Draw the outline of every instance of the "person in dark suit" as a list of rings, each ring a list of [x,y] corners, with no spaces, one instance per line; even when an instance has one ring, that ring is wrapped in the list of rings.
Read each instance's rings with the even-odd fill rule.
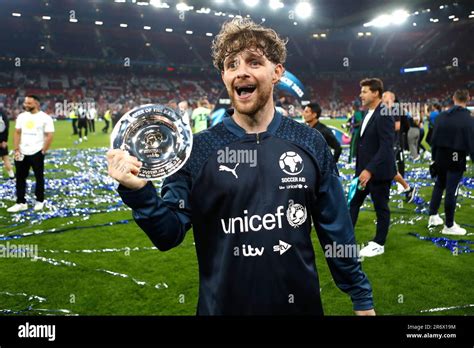
[[[305,106],[303,112],[303,116],[305,121],[310,127],[315,129],[319,131],[323,136],[330,148],[334,149],[334,161],[337,163],[342,151],[341,145],[331,130],[326,125],[322,124],[319,120],[322,110],[319,104],[315,103],[310,103]]]
[[[428,227],[443,225],[444,222],[438,214],[438,210],[440,206],[443,193],[446,189],[445,198],[445,213],[446,221],[442,231],[443,234],[455,235],[465,235],[467,231],[454,222],[454,218],[458,188],[461,179],[466,168],[466,155],[469,154],[474,162],[474,118],[470,116],[470,112],[466,107],[470,97],[468,90],[457,90],[453,95],[454,107],[439,114],[436,119],[431,139],[432,152],[432,156],[436,170],[436,181],[433,190],[429,210],[429,218]]]
[[[371,78],[360,81],[361,91],[360,96],[362,103],[368,110],[362,122],[356,154],[356,174],[359,180],[359,187],[350,203],[350,212],[353,225],[355,227],[360,209],[367,195],[370,194],[376,211],[377,221],[375,238],[371,241],[360,252],[360,256],[369,257],[376,256],[384,253],[384,246],[387,236],[390,222],[389,195],[391,181],[397,173],[393,149],[394,143],[394,118],[387,112],[381,112],[383,107],[387,107],[382,104],[383,82],[376,78]]]

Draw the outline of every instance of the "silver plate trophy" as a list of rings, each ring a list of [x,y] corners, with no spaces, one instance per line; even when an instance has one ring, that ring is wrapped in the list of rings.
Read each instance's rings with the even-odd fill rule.
[[[149,180],[162,179],[173,174],[181,168],[190,156],[192,145],[192,132],[187,115],[182,116],[175,110],[159,104],[147,104],[136,107],[124,114],[114,128],[111,135],[111,148],[125,150],[132,156],[136,157],[143,164],[137,176],[141,178]]]

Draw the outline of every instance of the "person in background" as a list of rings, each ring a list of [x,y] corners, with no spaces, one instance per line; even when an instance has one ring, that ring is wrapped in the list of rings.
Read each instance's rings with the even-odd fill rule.
[[[97,116],[97,110],[93,106],[87,110],[87,121],[90,133],[95,133],[95,123]]]
[[[394,179],[401,188],[401,193],[405,194],[406,202],[411,204],[416,194],[415,188],[410,186],[403,177],[405,172],[404,156],[402,148],[403,136],[402,137],[403,131],[409,129],[409,124],[406,115],[400,113],[403,112],[394,93],[390,91],[385,91],[382,96],[383,106],[388,108],[388,113],[394,116],[395,126],[394,154],[396,159],[396,163],[398,171],[394,178]]]
[[[453,97],[454,107],[439,114],[435,123],[432,136],[432,157],[434,161],[433,167],[435,168],[436,176],[436,181],[433,190],[429,208],[429,216],[428,227],[444,225],[441,233],[451,235],[466,235],[466,230],[455,223],[454,219],[459,183],[466,168],[466,156],[468,153],[474,162],[474,118],[471,117],[470,112],[467,108],[467,104],[470,99],[468,90],[456,90]],[[438,213],[444,190],[445,192],[445,202],[444,206],[446,222],[444,223]]]
[[[306,105],[303,111],[303,117],[305,121],[310,127],[315,129],[319,131],[323,136],[330,148],[332,148],[334,152],[334,161],[337,163],[342,151],[341,145],[334,135],[332,131],[326,126],[319,121],[320,116],[322,111],[320,105],[314,102]]]
[[[382,115],[382,104],[383,82],[377,78],[370,78],[360,81],[361,91],[360,95],[362,103],[368,110],[362,122],[359,141],[356,156],[356,170],[355,174],[358,178],[359,188],[350,202],[350,214],[354,228],[357,222],[360,208],[369,193],[372,199],[377,218],[375,238],[359,251],[360,256],[371,257],[383,254],[385,250],[385,244],[389,230],[390,222],[390,213],[389,200],[391,183],[397,172],[395,158],[393,150],[394,142],[394,118],[389,115]]]
[[[24,106],[25,111],[17,117],[14,136],[15,164],[16,168],[16,193],[17,197],[16,204],[7,209],[7,212],[14,213],[26,210],[28,209],[25,197],[26,191],[26,180],[29,174],[30,167],[32,168],[36,179],[35,193],[36,199],[34,210],[37,211],[44,209],[44,162],[45,156],[52,142],[54,130],[54,126],[52,118],[41,110],[39,99],[36,95],[29,95],[25,97]]]
[[[109,107],[105,112],[104,115],[104,119],[105,125],[102,130],[103,133],[108,133],[109,127],[112,120],[112,113]]]
[[[4,163],[4,167],[10,179],[14,179],[15,175],[8,154],[8,147],[9,125],[9,121],[6,112],[2,109],[0,109],[0,157]]]
[[[434,127],[436,119],[440,113],[441,111],[441,106],[439,103],[435,103],[430,107],[429,122],[428,131],[426,139],[427,143],[431,146],[431,142],[432,134]]]
[[[188,101],[184,100],[178,103],[178,109],[180,113],[182,116],[186,116],[188,119],[189,121],[191,118],[192,110],[189,105]]]
[[[82,105],[78,107],[77,112],[79,118],[78,119],[78,137],[79,135],[78,143],[80,143],[87,140],[88,132],[88,126],[87,111]],[[84,130],[84,138],[82,135],[82,130]]]
[[[420,117],[419,113],[416,113],[410,117],[409,118],[410,127],[408,131],[407,137],[408,141],[408,145],[410,152],[410,154],[413,160],[416,161],[420,159],[418,146],[420,137]]]
[[[355,158],[358,141],[359,137],[360,127],[364,114],[360,109],[360,103],[357,101],[352,104],[353,113],[352,116],[346,124],[343,124],[343,128],[349,127],[351,135],[350,151],[348,161],[348,163],[351,163],[353,158]]]
[[[207,99],[201,99],[197,101],[198,108],[194,109],[191,116],[193,133],[197,133],[204,130],[208,128],[210,121],[210,117],[211,109],[207,106],[209,106]]]
[[[420,159],[422,154],[426,153],[426,149],[422,142],[424,138],[425,134],[424,123],[424,118],[423,113],[420,113],[420,121],[418,127],[419,125],[420,131],[420,135],[418,141],[418,152],[420,157]]]
[[[78,123],[78,119],[77,110],[74,109],[70,111],[69,115],[68,115],[71,120],[72,123],[73,133],[72,135],[76,135],[78,134],[77,123]]]

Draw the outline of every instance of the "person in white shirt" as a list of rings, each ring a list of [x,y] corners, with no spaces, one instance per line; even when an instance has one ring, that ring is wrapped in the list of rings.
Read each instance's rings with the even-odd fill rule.
[[[94,133],[95,133],[95,121],[97,117],[97,111],[94,106],[88,110],[87,115],[89,130],[89,132]]]
[[[32,168],[36,179],[36,187],[35,191],[36,203],[33,210],[38,211],[44,209],[44,161],[45,155],[50,147],[53,138],[54,126],[52,118],[41,110],[39,99],[36,95],[29,95],[25,97],[24,106],[25,112],[18,115],[16,122],[14,137],[14,141],[16,174],[16,191],[17,199],[16,204],[6,210],[9,212],[17,212],[29,209],[25,201],[26,181],[30,168]]]

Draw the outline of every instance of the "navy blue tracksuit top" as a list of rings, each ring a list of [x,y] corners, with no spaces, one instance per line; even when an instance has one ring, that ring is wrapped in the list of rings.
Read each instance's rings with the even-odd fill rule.
[[[181,243],[189,229],[193,229],[199,268],[200,286],[197,315],[274,315],[297,314],[322,315],[319,281],[315,263],[315,255],[310,235],[313,221],[321,246],[355,245],[355,239],[344,193],[332,155],[323,137],[318,131],[276,113],[266,132],[248,135],[231,117],[226,117],[223,122],[194,136],[192,152],[184,167],[164,181],[160,198],[151,182],[135,192],[119,185],[118,190],[125,204],[132,208],[135,221],[146,233],[156,247],[162,251],[171,249]],[[326,258],[333,277],[338,287],[350,295],[355,310],[373,309],[372,289],[356,257],[338,257],[334,254]]]

